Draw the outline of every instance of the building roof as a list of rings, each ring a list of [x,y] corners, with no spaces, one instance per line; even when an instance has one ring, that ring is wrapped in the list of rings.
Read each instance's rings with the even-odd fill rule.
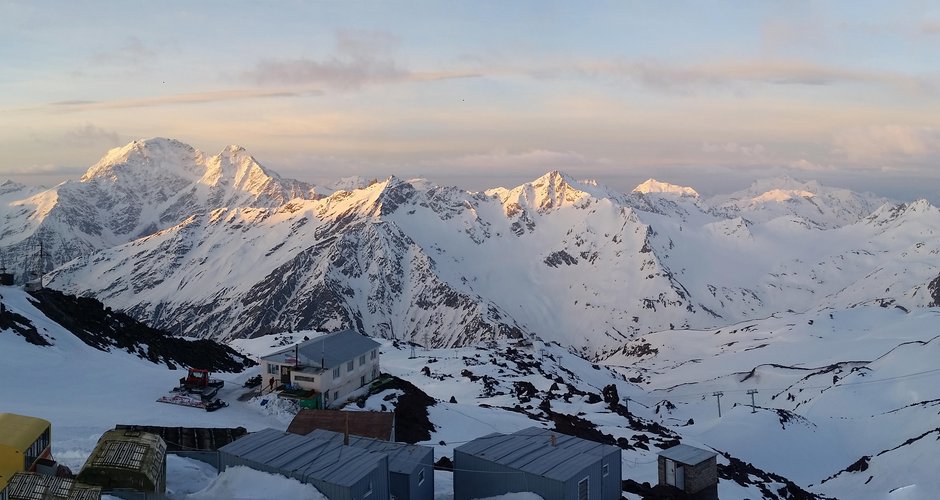
[[[101,496],[101,488],[89,486],[78,483],[71,479],[67,478],[29,473],[16,473],[11,479],[6,490],[9,500],[99,500]]]
[[[346,431],[347,419],[349,434],[389,441],[393,439],[395,418],[392,412],[325,410],[301,409],[288,426],[287,431],[299,435],[307,435],[317,429],[323,429],[342,433]]]
[[[421,461],[430,454],[430,464],[433,468],[433,448],[424,446],[393,442],[350,435],[349,440],[349,446],[376,452],[385,453],[388,457],[388,468],[390,472],[406,474],[410,475],[425,465]],[[308,436],[342,444],[344,440],[344,434],[327,430],[319,429],[311,432]]]
[[[298,364],[302,366],[313,366],[325,369],[331,369],[381,346],[378,342],[354,330],[350,329],[319,336],[303,342],[296,346],[292,346],[263,357],[260,359],[270,362],[284,364]],[[295,350],[299,355],[299,361],[295,357]]]
[[[6,446],[21,451],[27,450],[45,430],[51,427],[50,422],[44,419],[9,413],[0,413],[0,446]]]
[[[716,456],[717,453],[683,444],[680,444],[662,451],[658,455],[683,464],[690,465],[696,465]]]
[[[247,434],[247,430],[243,427],[231,428],[204,428],[145,426],[119,424],[114,429],[121,430],[128,429],[141,431],[158,435],[165,441],[167,453],[193,451],[215,451],[219,448]]]
[[[379,467],[386,467],[386,455],[346,446],[331,441],[303,436],[269,428],[258,432],[254,432],[221,448],[220,453],[236,456],[242,459],[285,471],[285,475],[298,474],[306,478],[318,480],[342,486],[352,486]]]
[[[514,469],[562,481],[572,478],[589,464],[611,453],[620,453],[620,448],[560,433],[556,431],[534,427],[530,427],[511,434],[494,433],[474,440],[455,448],[455,450]],[[555,447],[551,443],[551,435],[555,435]]]

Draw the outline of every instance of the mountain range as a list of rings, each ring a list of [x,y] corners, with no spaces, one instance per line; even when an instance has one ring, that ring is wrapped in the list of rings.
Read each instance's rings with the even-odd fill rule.
[[[0,237],[3,260],[12,270],[38,268],[37,245],[42,240],[47,285],[71,293],[92,296],[151,325],[188,336],[229,339],[285,330],[355,328],[376,336],[435,346],[462,346],[493,338],[536,337],[568,346],[589,358],[602,359],[643,333],[671,329],[717,327],[782,311],[885,302],[909,309],[937,304],[940,210],[923,200],[900,204],[876,196],[788,178],[762,180],[739,192],[704,199],[693,189],[650,179],[627,194],[555,171],[519,186],[475,192],[393,177],[370,184],[361,179],[346,179],[336,188],[314,186],[278,176],[235,145],[213,157],[172,139],[149,139],[111,150],[80,179],[45,190],[7,183],[0,186],[4,227]]]

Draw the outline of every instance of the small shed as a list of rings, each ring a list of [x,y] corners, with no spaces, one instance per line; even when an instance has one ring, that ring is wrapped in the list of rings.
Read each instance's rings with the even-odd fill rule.
[[[116,429],[104,433],[76,478],[79,482],[100,487],[104,493],[122,498],[139,499],[163,498],[166,484],[166,445],[163,439],[158,435],[131,429]]]
[[[391,498],[401,500],[432,500],[434,496],[434,451],[432,447],[393,442],[357,436],[350,434],[348,446],[375,452],[384,453],[388,456],[389,484]],[[327,430],[318,429],[308,435],[313,438],[328,440],[335,443],[344,443],[344,434]]]
[[[620,448],[536,427],[531,427],[512,434],[493,433],[454,448],[454,500],[490,497],[515,492],[533,492],[548,500],[617,500],[622,496]]]
[[[220,470],[240,465],[266,472],[283,475],[313,485],[330,500],[388,499],[389,495],[388,476],[388,459],[386,454],[346,446],[332,441],[294,434],[269,428],[246,436],[219,449]]]
[[[61,477],[28,473],[15,473],[4,491],[0,491],[0,497],[4,500],[99,500],[101,496],[100,488],[81,484],[72,479]]]
[[[329,410],[309,410],[305,409],[299,411],[288,426],[287,431],[295,434],[306,435],[318,429],[344,433],[348,430],[349,434],[359,436],[388,441],[395,441],[395,417],[393,412],[359,411]]]
[[[697,499],[704,499],[717,498],[717,490],[718,478],[716,453],[684,444],[680,444],[659,452],[658,458],[658,472],[659,484],[673,486]]]
[[[218,469],[218,449],[246,435],[247,431],[244,427],[228,428],[204,428],[182,427],[147,426],[129,425],[119,424],[115,428],[119,430],[131,429],[159,435],[164,441],[166,445],[166,453],[193,459],[207,463]]]

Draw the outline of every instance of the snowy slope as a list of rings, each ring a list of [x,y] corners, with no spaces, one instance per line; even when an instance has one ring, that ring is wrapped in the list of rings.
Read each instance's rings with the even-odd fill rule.
[[[494,431],[509,432],[534,425],[556,429],[618,444],[623,450],[623,478],[638,481],[655,481],[655,452],[683,438],[679,428],[659,423],[664,420],[654,409],[632,406],[628,415],[623,406],[603,401],[605,388],[616,387],[619,396],[638,401],[648,397],[645,390],[627,382],[613,370],[591,364],[555,344],[512,345],[501,341],[473,348],[417,350],[413,359],[410,347],[383,340],[381,361],[383,372],[408,380],[430,395],[435,401],[428,409],[433,431],[424,444],[435,447],[436,458],[452,456],[453,447]],[[144,360],[120,350],[102,351],[90,347],[36,309],[30,297],[17,287],[1,287],[0,296],[5,309],[23,317],[52,342],[53,346],[32,345],[8,329],[0,329],[0,376],[15,382],[30,373],[29,381],[0,385],[0,410],[37,416],[51,420],[53,457],[77,472],[103,432],[118,424],[212,427],[285,428],[297,407],[264,396],[238,402],[242,381],[257,373],[257,367],[238,375],[220,374],[228,382],[219,395],[231,405],[213,413],[153,401],[175,384],[180,372]],[[239,469],[216,477],[210,466],[178,457],[168,457],[168,490],[173,498],[264,498],[315,494],[293,480]],[[316,333],[305,331],[291,334],[237,340],[233,345],[257,357]],[[762,481],[756,468],[737,471],[755,483],[745,487],[726,479],[719,485],[723,498],[760,497],[759,484],[776,488],[783,484]],[[361,404],[363,409],[394,409],[399,395],[396,389],[379,390]],[[436,472],[436,498],[452,498],[450,473]],[[728,459],[721,459],[722,467],[730,467]]]
[[[605,361],[650,391],[647,403],[669,408],[667,422],[695,421],[695,425],[683,428],[683,435],[747,458],[762,469],[773,470],[814,491],[838,498],[889,498],[892,490],[916,484],[918,491],[934,491],[940,483],[918,458],[937,454],[938,358],[940,354],[940,332],[936,331],[937,308],[910,312],[894,306],[863,305],[844,309],[823,308],[802,314],[783,314],[712,330],[667,331],[650,334],[626,345],[622,351]],[[721,391],[722,418],[718,419],[716,391]],[[751,411],[749,390],[755,390],[756,413]],[[866,466],[850,467],[861,460]]]

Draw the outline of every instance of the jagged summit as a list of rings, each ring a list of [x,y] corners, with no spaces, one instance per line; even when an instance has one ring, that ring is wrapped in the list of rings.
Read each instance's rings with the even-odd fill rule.
[[[650,178],[634,188],[633,192],[645,194],[672,194],[682,196],[688,196],[698,198],[699,194],[696,190],[690,187],[681,186],[669,183],[663,182]]]
[[[578,205],[588,202],[592,199],[622,199],[622,195],[593,180],[575,180],[572,176],[557,170],[552,170],[536,179],[511,189],[497,188],[486,191],[487,195],[496,196],[507,206],[517,206],[543,212],[565,206]]]
[[[80,182],[87,182],[98,179],[118,180],[127,175],[145,176],[159,178],[164,174],[190,176],[197,174],[198,170],[194,167],[203,161],[204,154],[191,146],[173,139],[163,138],[152,138],[133,141],[125,146],[111,149],[81,177]]]

